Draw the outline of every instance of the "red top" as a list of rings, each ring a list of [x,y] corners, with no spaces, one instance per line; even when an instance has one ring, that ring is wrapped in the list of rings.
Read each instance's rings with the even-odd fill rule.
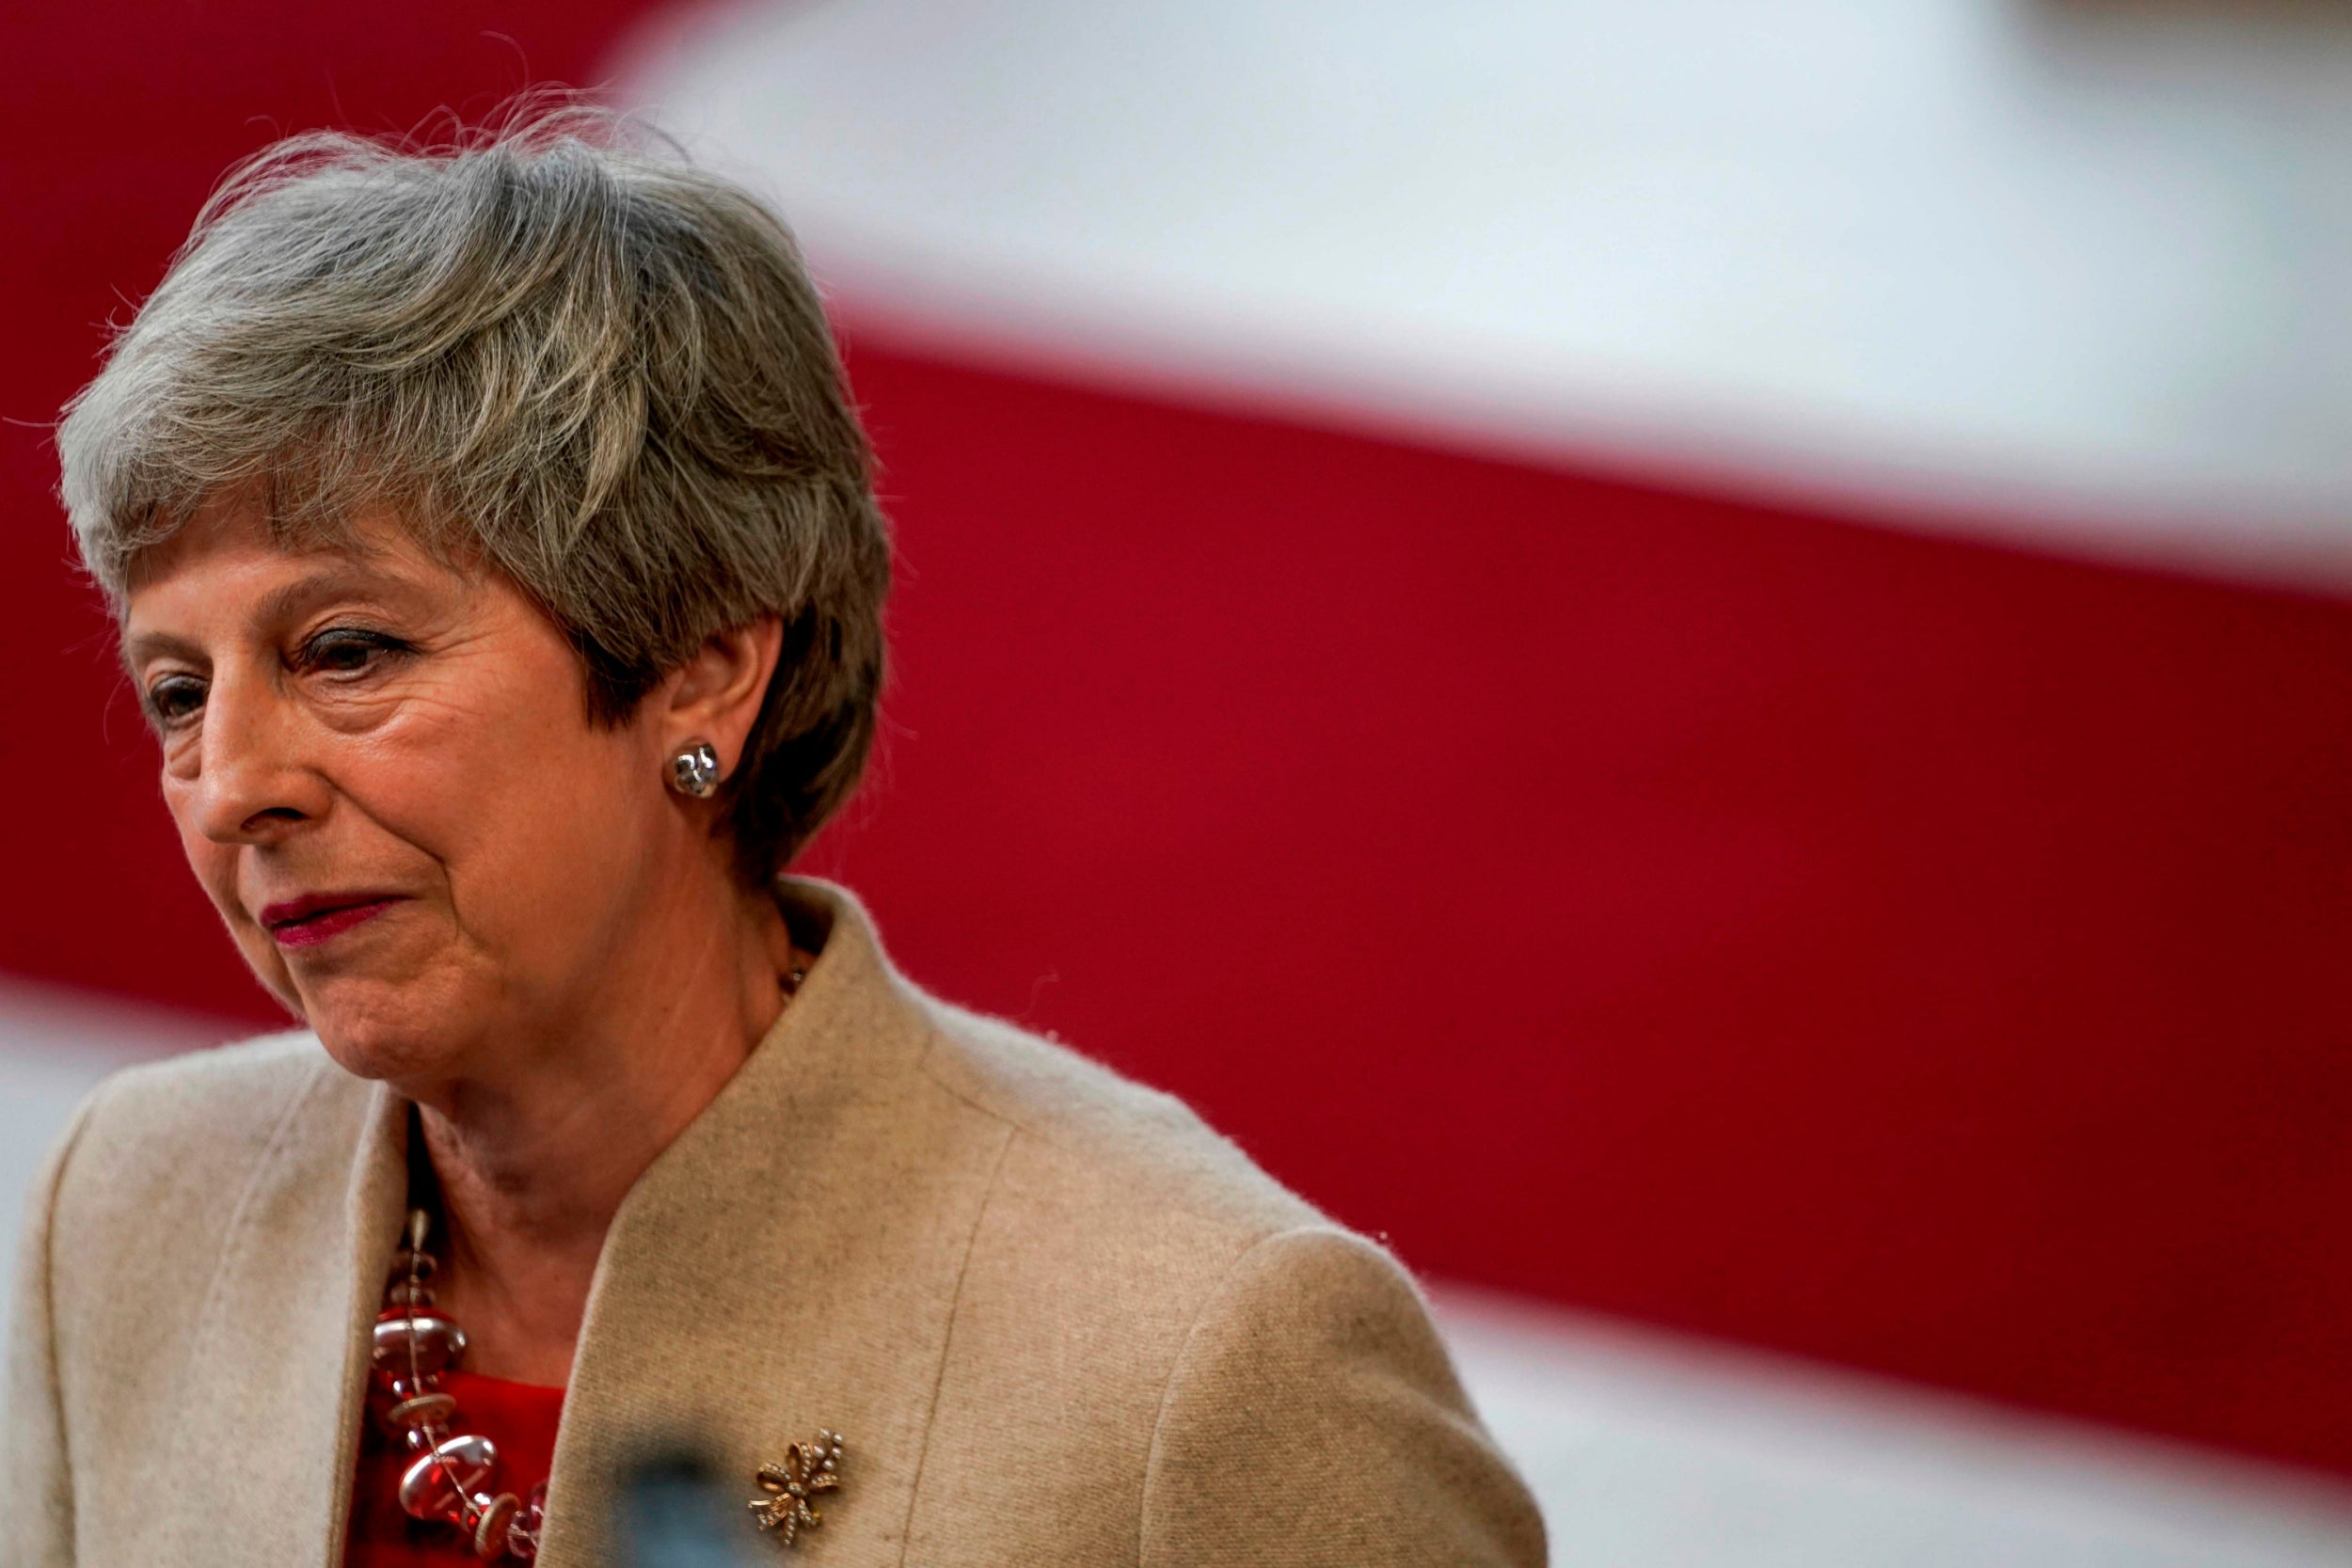
[[[345,1568],[439,1568],[478,1562],[469,1541],[454,1526],[411,1519],[399,1505],[397,1492],[402,1475],[413,1457],[365,1411],[343,1562]],[[495,1443],[499,1463],[496,1488],[524,1498],[548,1476],[565,1389],[512,1382],[459,1370],[446,1374],[439,1386],[458,1402],[451,1431],[479,1433]]]

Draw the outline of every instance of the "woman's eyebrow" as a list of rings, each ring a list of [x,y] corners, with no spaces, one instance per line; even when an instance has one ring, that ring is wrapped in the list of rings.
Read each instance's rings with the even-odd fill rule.
[[[405,598],[413,593],[412,586],[398,577],[355,564],[340,564],[281,585],[266,593],[256,605],[255,619],[260,624],[273,626],[296,618],[324,602],[345,597],[381,596]]]
[[[163,632],[136,632],[124,637],[120,646],[120,656],[125,668],[135,675],[138,667],[148,659],[160,656],[173,657],[199,666],[210,662],[199,645],[176,635]]]
[[[274,627],[299,617],[320,604],[342,598],[359,597],[406,598],[412,596],[415,587],[405,578],[359,564],[340,563],[271,589],[254,606],[253,624]],[[133,631],[122,639],[121,653],[125,666],[135,672],[139,664],[157,656],[176,657],[196,664],[209,664],[209,657],[199,644],[175,634],[157,630]]]

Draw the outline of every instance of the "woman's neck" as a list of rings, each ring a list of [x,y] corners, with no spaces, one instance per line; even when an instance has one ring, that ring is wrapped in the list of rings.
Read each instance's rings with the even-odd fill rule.
[[[796,952],[774,903],[755,895],[731,924],[624,962],[564,1027],[564,1038],[502,1048],[505,1074],[414,1086],[425,1145],[441,1195],[444,1224],[439,1303],[468,1332],[469,1370],[521,1382],[565,1384],[595,1271],[612,1217],[638,1179],[720,1092],[774,1021],[787,999],[783,974],[810,961]]]

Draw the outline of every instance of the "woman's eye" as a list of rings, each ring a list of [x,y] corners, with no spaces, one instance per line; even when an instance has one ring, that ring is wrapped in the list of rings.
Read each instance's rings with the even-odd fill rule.
[[[147,690],[148,707],[158,723],[168,726],[177,724],[192,717],[201,708],[205,694],[205,682],[193,676],[174,675],[161,678],[151,684]]]
[[[303,648],[303,662],[308,668],[331,673],[359,673],[370,669],[386,657],[405,650],[405,644],[387,634],[346,628],[326,630],[310,641]]]

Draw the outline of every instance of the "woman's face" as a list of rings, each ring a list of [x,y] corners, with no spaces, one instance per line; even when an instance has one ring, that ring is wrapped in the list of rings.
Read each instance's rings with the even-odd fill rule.
[[[708,860],[708,828],[662,784],[669,710],[654,700],[618,728],[588,722],[581,665],[563,633],[500,574],[440,565],[386,518],[360,529],[360,549],[290,550],[274,544],[250,510],[210,507],[147,560],[125,606],[125,658],[162,746],[164,793],[192,865],[262,982],[305,1017],[339,1062],[360,1075],[407,1081],[465,1076],[502,1043],[562,1032],[567,1012],[589,1006],[645,906],[675,879],[682,855]]]

